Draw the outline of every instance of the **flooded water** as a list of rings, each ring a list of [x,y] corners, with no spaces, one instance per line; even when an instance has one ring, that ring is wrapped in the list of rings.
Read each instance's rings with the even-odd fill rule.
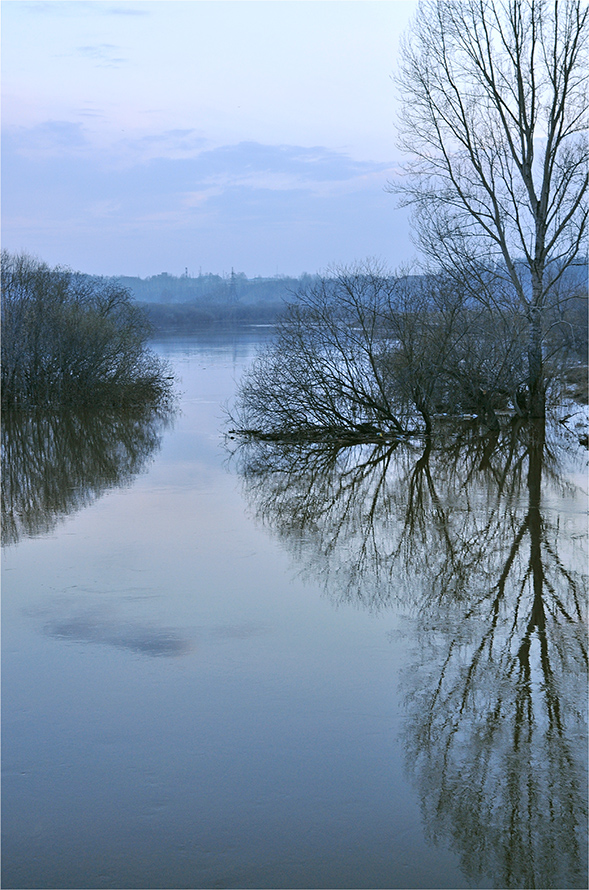
[[[2,688],[2,887],[7,888],[343,888],[587,887],[586,669],[587,525],[586,453],[556,432],[513,431],[481,438],[468,431],[459,446],[438,448],[420,442],[355,448],[244,446],[223,437],[223,405],[264,335],[254,331],[158,343],[180,377],[180,411],[172,421],[154,417],[32,418],[26,424],[5,422]]]

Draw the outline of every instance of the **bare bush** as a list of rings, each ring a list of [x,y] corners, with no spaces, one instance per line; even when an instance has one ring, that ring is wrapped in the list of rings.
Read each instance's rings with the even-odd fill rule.
[[[61,268],[52,269],[32,257],[2,252],[2,404],[9,407],[117,405],[145,402],[161,403],[170,397],[170,378],[160,360],[147,349],[149,324],[140,309],[131,300],[128,291],[115,282],[95,281]]]

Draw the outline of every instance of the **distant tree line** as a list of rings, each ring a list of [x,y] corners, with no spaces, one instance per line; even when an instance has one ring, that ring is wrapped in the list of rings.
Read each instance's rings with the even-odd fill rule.
[[[318,277],[304,273],[298,277],[283,276],[247,278],[245,274],[232,272],[228,276],[206,273],[193,277],[189,275],[175,276],[165,272],[145,278],[123,276],[116,278],[85,276],[90,282],[106,287],[114,285],[125,288],[145,313],[156,333],[186,333],[216,326],[256,324],[274,324],[283,312],[287,302],[294,299],[300,288],[313,282]]]
[[[149,320],[155,333],[188,333],[213,327],[255,324],[275,324],[284,311],[286,305],[281,302],[263,302],[252,304],[241,303],[235,304],[201,302],[171,303],[138,303]]]
[[[118,282],[91,278],[60,267],[52,268],[31,256],[3,251],[1,256],[2,320],[1,363],[2,406],[6,408],[40,408],[162,405],[170,399],[171,379],[164,364],[146,347],[151,331],[148,319],[132,299],[128,290]]]
[[[229,275],[222,275],[207,273],[193,277],[189,275],[175,276],[165,272],[145,278],[123,276],[117,279],[121,285],[127,288],[135,299],[142,303],[200,303],[220,306],[241,303],[280,303],[289,298],[302,284],[306,283],[314,277],[305,273],[298,277],[281,276],[248,278],[244,273],[236,273],[232,271]]]

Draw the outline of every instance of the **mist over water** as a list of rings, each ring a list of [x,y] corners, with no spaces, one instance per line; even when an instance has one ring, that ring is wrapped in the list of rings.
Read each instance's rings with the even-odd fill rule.
[[[352,447],[248,445],[225,439],[223,406],[267,331],[254,330],[157,343],[179,376],[180,406],[174,418],[33,419],[4,425],[3,555],[3,887],[130,887],[586,887],[587,453],[556,430],[513,428],[484,436],[470,428],[444,442]]]

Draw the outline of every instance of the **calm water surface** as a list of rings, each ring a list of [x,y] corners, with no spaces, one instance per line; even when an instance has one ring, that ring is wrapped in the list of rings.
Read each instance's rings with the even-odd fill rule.
[[[11,470],[5,477],[2,634],[3,798],[3,888],[339,888],[586,887],[586,460],[575,452],[563,468],[558,442],[539,448],[528,440],[472,442],[458,454],[426,452],[422,442],[392,449],[239,449],[231,456],[224,441],[222,409],[262,334],[239,333],[159,343],[180,377],[181,411],[168,425],[135,418],[35,423],[10,431]]]

